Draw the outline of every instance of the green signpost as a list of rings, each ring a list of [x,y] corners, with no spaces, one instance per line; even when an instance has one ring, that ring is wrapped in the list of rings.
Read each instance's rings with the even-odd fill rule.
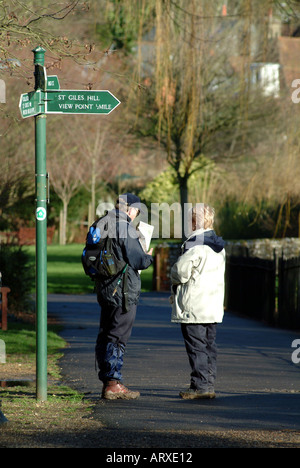
[[[46,161],[46,116],[44,113],[44,104],[42,97],[44,94],[40,87],[45,88],[45,79],[44,58],[45,50],[38,46],[34,51],[35,79],[35,93],[30,93],[32,102],[39,100],[39,105],[33,106],[38,115],[35,115],[35,172],[36,194],[36,394],[38,399],[43,401],[47,400],[47,184]]]
[[[35,90],[20,96],[19,107],[22,118],[35,116],[35,165],[36,187],[36,294],[36,342],[37,346],[36,353],[36,393],[38,400],[47,401],[47,211],[48,175],[46,171],[46,120],[47,114],[57,113],[80,114],[110,114],[121,102],[110,92],[106,90],[95,91],[67,90],[60,90],[58,76],[47,76],[44,64],[45,49],[38,47],[33,50],[35,70]]]

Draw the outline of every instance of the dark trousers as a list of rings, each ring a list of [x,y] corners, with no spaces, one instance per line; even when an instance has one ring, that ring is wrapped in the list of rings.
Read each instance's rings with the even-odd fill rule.
[[[216,334],[217,324],[181,324],[181,328],[190,365],[192,370],[191,375],[191,388],[197,389],[203,391],[213,391],[217,368],[217,357]]]
[[[122,381],[122,374],[123,358],[127,342],[131,334],[133,325],[136,315],[137,305],[130,305],[125,313],[122,307],[116,307],[106,304],[102,304],[101,308],[100,327],[95,349],[97,362],[99,370],[98,377],[104,383],[110,380],[117,380]]]

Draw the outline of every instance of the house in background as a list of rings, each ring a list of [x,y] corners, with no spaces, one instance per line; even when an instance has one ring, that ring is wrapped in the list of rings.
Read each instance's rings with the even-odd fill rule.
[[[292,82],[296,79],[300,79],[300,37],[292,37],[282,36],[278,38],[279,57],[279,61],[282,68],[282,85],[290,89]]]
[[[268,46],[269,50],[266,57],[266,61],[261,60],[263,54],[262,51],[261,34],[254,25],[251,30],[251,44],[250,73],[250,81],[253,86],[259,86],[265,96],[269,96],[280,97],[280,91],[289,90],[293,81],[300,78],[300,25],[282,22],[280,18],[274,17],[270,9],[269,15],[268,34]],[[239,55],[238,47],[236,47],[236,51],[231,58],[231,63],[234,69],[240,73],[244,62],[241,55]],[[258,57],[260,60],[256,61]]]
[[[272,96],[278,98],[280,94],[280,71],[281,65],[278,63],[269,63],[259,62],[257,63],[251,63],[250,66],[251,80],[251,84],[255,86],[259,86],[262,90],[263,94],[268,97]]]

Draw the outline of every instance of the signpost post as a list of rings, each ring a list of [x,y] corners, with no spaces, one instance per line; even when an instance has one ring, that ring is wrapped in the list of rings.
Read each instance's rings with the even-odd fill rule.
[[[36,344],[36,390],[37,398],[43,401],[47,400],[47,185],[46,162],[46,116],[44,112],[44,105],[40,101],[38,110],[39,114],[35,116],[35,158],[36,204],[36,331],[37,335]],[[42,92],[40,86],[44,86],[45,80],[41,78],[40,71],[44,64],[44,60],[45,50],[40,47],[34,49],[35,79],[35,95],[41,96]]]
[[[33,50],[35,70],[35,90],[20,96],[19,106],[22,118],[35,116],[35,165],[36,187],[36,209],[35,213],[36,219],[36,332],[37,336],[36,341],[37,346],[36,353],[36,395],[38,400],[47,401],[47,395],[47,202],[47,184],[48,176],[46,170],[46,120],[47,114],[67,113],[72,114],[109,114],[121,103],[110,91],[104,90],[95,91],[77,90],[60,90],[58,76],[47,76],[44,64],[45,49],[38,47]]]

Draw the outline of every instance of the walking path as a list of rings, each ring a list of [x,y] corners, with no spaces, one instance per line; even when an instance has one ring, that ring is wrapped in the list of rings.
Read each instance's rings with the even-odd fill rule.
[[[170,322],[170,309],[167,293],[146,293],[141,295],[136,321],[125,355],[123,372],[125,385],[141,393],[140,399],[132,401],[106,401],[101,399],[102,386],[98,380],[95,368],[94,347],[98,331],[99,309],[95,295],[82,296],[48,295],[48,314],[56,316],[64,326],[62,336],[70,345],[65,351],[61,364],[65,382],[85,394],[95,402],[94,417],[100,419],[108,429],[177,431],[268,430],[300,431],[300,365],[292,362],[292,342],[300,337],[300,332],[272,328],[256,321],[226,312],[223,324],[218,327],[217,341],[218,345],[218,374],[215,400],[183,400],[179,398],[179,391],[188,387],[190,370],[179,326]]]

